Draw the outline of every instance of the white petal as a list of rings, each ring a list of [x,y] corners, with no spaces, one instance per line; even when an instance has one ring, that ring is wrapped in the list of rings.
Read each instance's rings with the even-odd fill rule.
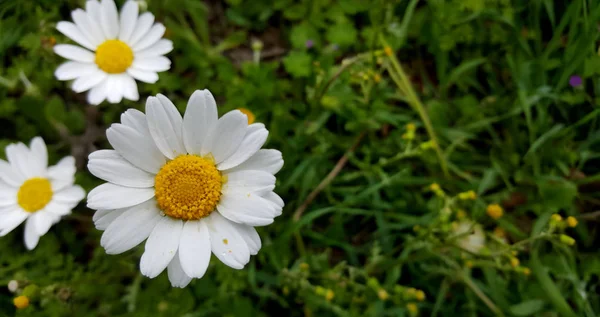
[[[94,152],[89,155],[88,170],[95,176],[106,181],[111,183],[128,187],[146,188],[154,186],[154,175],[151,174],[136,167],[113,150],[100,150]]]
[[[80,9],[75,9],[71,14],[74,22],[78,28],[86,37],[91,44],[95,47],[103,42],[105,38],[103,33],[100,28],[99,24],[95,21],[92,21],[88,15],[84,10]]]
[[[118,103],[122,101],[123,95],[123,87],[121,83],[121,74],[110,74],[106,80],[107,100],[110,103]]]
[[[158,79],[159,78],[157,73],[153,71],[148,71],[131,67],[127,68],[127,73],[134,78],[140,81],[147,83],[155,83]]]
[[[155,56],[153,57],[144,57],[140,58],[136,57],[132,63],[131,67],[147,71],[158,72],[165,71],[170,69],[171,61],[167,58],[163,56]]]
[[[184,224],[179,245],[179,256],[183,270],[188,277],[199,278],[203,277],[209,265],[211,254],[211,247],[209,231],[204,220],[200,220],[198,221],[188,221]]]
[[[30,165],[29,168],[32,169],[35,175],[45,175],[48,165],[48,157],[46,145],[41,137],[36,137],[31,140],[30,146],[30,152],[31,154],[29,162]]]
[[[17,204],[17,195],[19,187],[15,187],[7,184],[3,182],[0,182],[0,207],[13,206]]]
[[[37,174],[30,168],[29,163],[30,155],[31,157],[30,151],[27,146],[19,142],[20,143],[9,144],[5,149],[5,153],[10,163],[19,173],[27,178],[38,176],[43,176]]]
[[[165,163],[165,158],[161,152],[159,151],[150,135],[143,135],[132,128],[126,126],[121,124],[113,124],[107,131],[107,138],[115,150],[122,156],[134,165],[142,169],[151,173],[156,174]]]
[[[122,113],[120,119],[121,119],[121,123],[132,128],[138,132],[144,134],[149,135],[149,131],[145,114],[137,109],[129,109]]]
[[[241,269],[250,261],[250,254],[248,246],[232,222],[224,218],[218,212],[213,212],[210,216],[206,217],[207,226],[209,230],[212,251],[215,256],[225,264],[235,269]]]
[[[125,187],[109,183],[105,183],[95,188],[88,193],[87,207],[91,209],[115,209],[129,207],[147,201],[153,197],[154,197],[154,188],[137,188]]]
[[[76,202],[72,202],[58,201],[55,199],[53,199],[44,207],[44,211],[56,217],[60,217],[71,214],[72,208],[77,205],[77,203],[82,199],[80,199]],[[36,214],[41,212],[39,210]]]
[[[277,215],[277,211],[269,201],[261,197],[257,194],[242,192],[225,191],[222,196],[217,208],[220,214],[226,218],[234,222],[252,226],[264,226],[272,223],[274,220],[273,218]]]
[[[94,53],[80,47],[68,44],[58,44],[53,47],[55,53],[60,56],[68,59],[80,62],[89,63],[93,63],[95,59]]]
[[[125,98],[129,100],[135,101],[139,100],[139,93],[137,87],[137,85],[135,81],[130,75],[122,74],[123,94],[124,98]]]
[[[86,75],[82,76],[78,78],[73,82],[72,87],[73,91],[80,93],[88,90],[100,84],[107,79],[109,75],[103,71],[99,69],[97,69]]]
[[[10,232],[22,223],[26,219],[27,219],[30,213],[23,211],[20,207],[16,207],[12,209],[0,213],[0,237],[4,236]]]
[[[89,92],[87,98],[88,102],[92,105],[98,105],[102,102],[107,98],[107,80],[105,80],[105,81],[92,88]]]
[[[48,167],[48,175],[50,179],[53,179],[67,181],[71,181],[73,178],[76,170],[74,157],[69,156],[62,158],[56,165]]]
[[[35,230],[35,232],[38,236],[42,236],[46,234],[54,223],[55,218],[56,216],[43,210],[41,210],[36,212],[28,219],[28,223],[33,221]]]
[[[216,123],[218,119],[218,115],[215,101],[211,93],[207,90],[196,90],[189,99],[183,121],[183,141],[187,151],[192,154],[200,154],[202,145],[208,133]]]
[[[154,200],[146,203],[135,206],[123,212],[118,212],[118,217],[109,224],[102,236],[100,243],[105,249],[107,254],[120,254],[138,245],[148,237],[158,223],[162,218]],[[105,216],[106,217],[112,216],[112,213]]]
[[[249,170],[244,170],[225,174],[227,178],[227,181],[224,185],[224,191],[243,191],[249,193],[259,193],[262,197],[262,193],[274,190],[276,178],[271,174],[265,171]]]
[[[53,200],[57,200],[55,201],[68,204],[78,204],[85,196],[85,192],[81,186],[75,185],[57,192],[53,196]]]
[[[120,17],[120,27],[119,36],[118,36],[120,40],[127,43],[131,36],[134,30],[138,16],[138,10],[139,8],[137,2],[133,1],[127,1],[123,6],[121,10]]]
[[[39,241],[40,235],[37,234],[34,221],[32,217],[30,217],[26,222],[24,232],[24,238],[25,244],[28,250],[33,250],[37,245]]]
[[[90,50],[95,51],[96,46],[92,44],[79,28],[73,23],[64,21],[62,21],[57,23],[56,27],[58,31],[59,31],[80,45],[85,47]]]
[[[183,224],[182,220],[176,220],[169,217],[163,217],[156,225],[147,240],[145,246],[145,250],[140,261],[140,270],[142,274],[150,278],[153,278],[159,275],[167,266],[171,261],[177,252]]]
[[[183,146],[181,133],[182,129],[182,118],[175,106],[164,96],[160,94],[155,97],[148,97],[146,105],[146,116],[150,132],[156,145],[163,154],[168,158],[173,159],[179,155],[187,154]]]
[[[162,39],[157,42],[149,47],[145,49],[135,53],[135,56],[139,58],[148,57],[158,56],[166,54],[172,51],[173,47],[172,41],[171,41],[167,39]]]
[[[133,44],[133,51],[136,52],[141,51],[145,49],[158,42],[164,34],[166,30],[165,26],[161,23],[155,23],[151,28],[146,35],[137,42],[138,43]]]
[[[97,65],[92,63],[85,63],[69,61],[60,65],[55,71],[55,77],[59,80],[70,80],[87,75],[93,72],[98,69]]]
[[[247,116],[242,113],[238,110],[234,110],[227,113],[217,121],[216,125],[208,133],[205,141],[202,145],[202,156],[211,153],[217,164],[220,163],[226,159],[237,150],[245,134],[247,123]]]
[[[247,160],[239,165],[231,169],[227,170],[228,173],[231,172],[243,170],[257,170],[266,171],[272,174],[276,174],[282,167],[284,162],[280,151],[271,149],[261,149],[255,154]]]
[[[18,187],[22,185],[25,180],[25,176],[24,176],[15,168],[10,164],[4,160],[0,160],[0,179],[10,185]]]
[[[130,38],[127,43],[131,47],[135,45],[150,29],[154,21],[154,17],[151,13],[147,12],[140,15],[137,20],[134,30]]]
[[[246,243],[249,249],[251,255],[256,255],[261,248],[262,245],[260,237],[254,227],[250,226],[243,225],[235,223],[231,224],[238,229],[238,232]]]
[[[178,252],[173,258],[169,264],[167,270],[168,268],[168,278],[171,283],[172,287],[184,288],[191,282],[192,278],[187,275],[183,270],[180,261]]]
[[[253,155],[262,147],[266,140],[268,135],[268,131],[260,126],[250,125],[247,129],[244,137],[241,143],[235,153],[225,160],[218,165],[218,169],[225,170],[237,166],[243,162],[247,160]]]
[[[275,193],[271,191],[261,196],[264,198],[268,200],[274,206],[276,210],[279,210],[279,214],[277,216],[281,214],[281,211],[284,206],[284,202],[282,198],[280,196]]]
[[[101,0],[101,6],[100,19],[102,28],[107,39],[115,39],[119,32],[119,26],[118,13],[117,8],[113,0]]]
[[[88,0],[86,3],[86,12],[91,25],[96,26],[97,26],[99,34],[100,32],[103,41],[106,37],[101,27],[102,22],[101,19],[101,14],[102,8],[100,4],[101,3],[96,0]]]
[[[126,209],[118,209],[114,210],[99,210],[95,212],[93,218],[94,224],[97,230],[106,230],[110,224],[122,214]]]

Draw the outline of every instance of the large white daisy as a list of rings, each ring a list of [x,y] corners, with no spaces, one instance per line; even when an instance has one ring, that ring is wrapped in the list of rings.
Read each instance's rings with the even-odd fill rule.
[[[106,99],[111,103],[118,103],[124,98],[131,100],[139,100],[139,95],[135,79],[148,83],[155,83],[158,79],[158,73],[170,69],[170,60],[162,55],[171,51],[173,47],[171,40],[161,39],[166,29],[161,23],[154,23],[154,17],[149,11],[138,16],[138,3],[129,0],[123,5],[120,15],[113,0],[91,0],[86,2],[86,10],[77,9],[72,12],[73,22],[62,21],[57,24],[56,29],[83,47],[67,44],[61,44],[54,46],[55,53],[70,60],[56,68],[55,75],[59,80],[73,80],[72,89],[77,93],[89,90],[88,99],[89,104],[97,105]]]
[[[72,209],[85,197],[85,192],[80,186],[74,185],[75,162],[73,156],[66,157],[59,161],[57,165],[48,167],[48,158],[46,146],[42,138],[37,137],[32,140],[29,149],[24,143],[19,143],[8,145],[5,150],[8,161],[0,160],[0,236],[4,236],[10,232],[26,220],[24,235],[25,245],[30,250],[36,247],[40,237],[47,233],[50,227],[59,221],[62,216],[70,214]]]
[[[261,248],[261,240],[254,227],[271,224],[281,212],[284,202],[273,190],[275,186],[275,174],[283,165],[281,152],[270,149],[261,149],[269,134],[262,123],[248,124],[246,115],[236,109],[218,118],[215,100],[208,90],[197,90],[190,98],[183,118],[170,100],[164,96],[149,97],[146,103],[146,114],[132,108],[121,114],[121,123],[112,125],[106,132],[108,140],[115,150],[100,150],[90,154],[88,168],[91,173],[108,182],[93,189],[88,196],[88,208],[97,209],[93,219],[97,228],[104,231],[100,242],[108,254],[117,254],[128,250],[146,240],[145,250],[140,263],[141,273],[153,279],[167,267],[170,281],[174,287],[184,287],[194,278],[201,278],[206,272],[212,252],[222,262],[235,269],[242,269]]]

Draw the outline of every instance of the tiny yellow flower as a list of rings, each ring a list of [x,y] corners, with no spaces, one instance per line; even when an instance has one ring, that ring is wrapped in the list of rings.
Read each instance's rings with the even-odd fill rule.
[[[333,290],[329,289],[326,292],[325,297],[327,301],[331,301],[335,296],[335,292],[334,294]]]
[[[321,296],[325,295],[326,290],[322,287],[321,286],[317,286],[315,289],[315,293],[318,295],[322,295]]]
[[[414,303],[410,303],[406,305],[406,307],[409,312],[412,316],[415,316],[418,312],[418,308],[416,304]]]
[[[424,142],[420,144],[420,148],[423,150],[426,150],[431,149],[435,147],[435,142],[433,140],[429,140],[429,141]]]
[[[510,260],[510,262],[511,266],[515,268],[519,266],[520,262],[518,258],[514,257],[513,256]]]
[[[554,223],[558,223],[562,222],[563,218],[558,214],[553,214],[551,217],[551,221],[556,222]]]
[[[489,206],[488,204],[486,211],[488,215],[492,218],[496,220],[502,217],[504,212],[501,206],[497,204],[490,204]]]
[[[383,301],[386,301],[389,297],[389,295],[387,291],[383,289],[379,289],[377,293],[378,298]]]
[[[25,296],[19,296],[15,298],[14,297],[13,302],[14,306],[18,309],[23,309],[28,307],[29,305],[29,298]]]
[[[415,296],[418,301],[424,301],[426,297],[425,292],[421,290],[417,290],[416,296]]]
[[[405,294],[406,296],[411,297],[411,298],[416,296],[417,290],[417,289],[411,287],[411,288],[406,289]]]
[[[384,49],[385,54],[388,56],[388,57],[393,55],[393,51],[391,47],[387,46]]]
[[[252,124],[255,120],[255,116],[249,109],[245,108],[238,108],[238,110],[247,116],[248,120],[248,124]]]
[[[573,228],[577,226],[578,222],[577,219],[571,216],[569,216],[566,220],[566,221],[568,225],[568,226]]]
[[[472,190],[470,190],[466,192],[459,193],[458,197],[462,200],[475,200],[477,196],[475,192]]]
[[[407,131],[414,131],[412,132],[416,131],[416,125],[413,123],[407,123],[405,127]]]
[[[441,189],[439,185],[440,184],[434,183],[432,183],[429,187],[430,190],[433,191],[439,191]]]
[[[524,275],[529,276],[531,274],[531,270],[528,268],[523,268],[523,271],[522,271]]]
[[[374,82],[377,83],[381,82],[381,76],[379,74],[375,74],[373,77]]]

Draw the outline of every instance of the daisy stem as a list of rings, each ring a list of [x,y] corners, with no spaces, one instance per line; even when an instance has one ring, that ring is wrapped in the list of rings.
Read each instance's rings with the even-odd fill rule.
[[[448,168],[446,162],[446,160],[439,145],[433,126],[425,108],[415,91],[408,77],[394,54],[390,54],[388,57],[392,67],[386,67],[390,75],[400,91],[406,95],[408,103],[416,110],[424,124],[430,139],[433,141],[434,148],[440,162],[441,169],[446,177],[449,176]],[[380,36],[380,41],[384,47],[389,47],[383,36]]]

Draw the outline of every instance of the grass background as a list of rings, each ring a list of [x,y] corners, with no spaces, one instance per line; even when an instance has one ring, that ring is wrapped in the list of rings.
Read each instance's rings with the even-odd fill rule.
[[[30,307],[15,312],[12,292],[0,288],[0,316],[415,316],[595,316],[600,313],[600,260],[597,223],[600,197],[598,106],[600,63],[598,48],[600,4],[597,0],[448,0],[412,1],[363,0],[149,1],[141,3],[168,27],[165,36],[173,41],[172,66],[155,85],[139,83],[141,101],[91,107],[64,82],[57,81],[52,73],[63,60],[52,52],[53,44],[70,42],[54,28],[58,21],[70,19],[70,11],[84,6],[84,1],[36,1],[0,0],[0,147],[40,135],[47,141],[51,163],[70,153],[78,159],[77,183],[89,190],[101,182],[85,170],[87,153],[108,146],[103,130],[128,108],[143,109],[145,97],[163,92],[183,111],[188,98],[195,89],[209,88],[217,99],[220,114],[239,107],[250,109],[270,131],[267,147],[282,150],[286,165],[278,175],[276,192],[287,202],[282,215],[270,226],[258,229],[264,246],[243,271],[232,270],[213,258],[206,276],[184,289],[171,288],[165,273],[153,280],[140,276],[138,265],[143,246],[117,256],[106,255],[91,221],[92,212],[82,204],[44,236],[35,250],[27,253],[22,241],[22,227],[0,240],[0,285],[14,279],[38,287]],[[487,253],[476,255],[458,251],[448,233],[450,222],[461,217],[459,210],[482,225],[488,237]],[[581,224],[564,232],[576,240],[575,246],[567,246],[555,236],[544,237],[552,213],[575,216]],[[500,203],[506,213],[497,221],[486,215],[486,205]],[[470,189],[478,193],[475,201],[462,201],[451,198]],[[417,125],[413,141],[403,138],[408,123]],[[437,182],[446,194],[441,198],[426,188]],[[571,88],[568,81],[574,74],[582,77],[583,85]],[[506,232],[506,244],[493,237],[498,226]],[[419,302],[410,287],[424,291],[426,298]],[[516,269],[507,262],[514,256],[521,260]],[[429,147],[434,134],[440,153]],[[393,55],[388,57],[383,49],[389,45]],[[396,58],[404,71],[394,68]]]

